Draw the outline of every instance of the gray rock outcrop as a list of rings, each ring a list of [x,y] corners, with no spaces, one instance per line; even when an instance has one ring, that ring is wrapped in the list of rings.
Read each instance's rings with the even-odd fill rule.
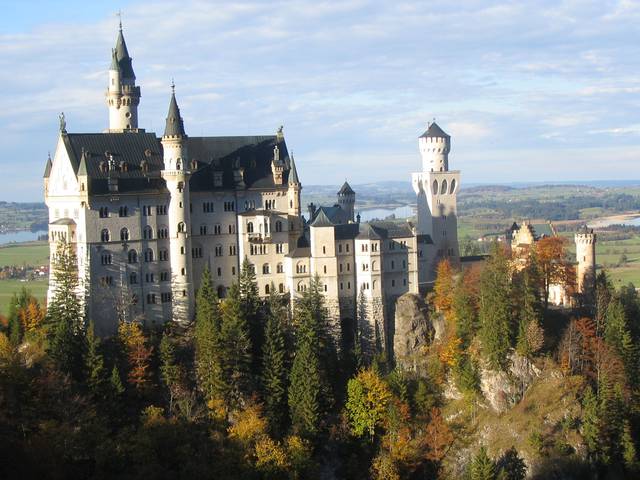
[[[434,332],[428,318],[428,309],[422,298],[415,294],[406,293],[397,299],[395,311],[395,323],[393,347],[396,364],[406,369],[421,372],[421,360],[424,356],[423,348],[431,342]]]

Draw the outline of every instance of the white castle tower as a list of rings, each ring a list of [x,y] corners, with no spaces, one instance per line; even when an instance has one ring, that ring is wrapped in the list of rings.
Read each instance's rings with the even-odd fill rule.
[[[194,294],[192,274],[190,204],[189,199],[189,180],[191,173],[188,168],[188,154],[186,142],[186,135],[179,109],[175,96],[174,86],[172,84],[172,92],[164,135],[162,139],[164,167],[162,171],[162,176],[170,193],[170,199],[168,213],[169,222],[170,256],[172,293],[173,321],[188,322],[192,320],[194,304]]]
[[[585,227],[576,233],[574,239],[576,247],[576,256],[577,264],[576,275],[577,293],[593,292],[595,286],[595,275],[596,265],[595,260],[596,234],[585,226]]]
[[[132,59],[129,55],[122,31],[122,24],[120,24],[119,32],[115,48],[112,51],[112,59],[109,71],[109,85],[106,94],[106,98],[109,110],[109,127],[108,132],[121,132],[138,129],[138,113],[137,108],[140,101],[140,87],[135,85],[135,74],[132,67]]]
[[[419,148],[422,159],[422,172],[412,173],[412,185],[417,195],[418,235],[430,237],[434,246],[426,250],[431,253],[421,258],[419,280],[421,284],[433,281],[438,262],[442,259],[448,258],[453,264],[457,264],[459,260],[459,251],[457,233],[457,193],[459,189],[460,171],[449,171],[448,155],[451,147],[450,136],[443,131],[434,121],[419,138]]]

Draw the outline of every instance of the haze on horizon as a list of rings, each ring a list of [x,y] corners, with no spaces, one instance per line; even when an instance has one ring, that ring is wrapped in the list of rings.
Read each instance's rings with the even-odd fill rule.
[[[502,2],[378,2],[374,0],[315,2],[306,0],[211,2],[192,0],[93,2],[67,1],[63,3],[40,1],[16,3],[3,2],[0,36],[0,128],[4,148],[0,160],[0,201],[41,201],[42,175],[48,151],[55,149],[60,111],[65,112],[69,132],[98,132],[107,128],[108,118],[104,97],[111,50],[115,43],[118,21],[114,11],[122,9],[125,36],[141,90],[140,127],[161,133],[173,78],[188,135],[272,134],[283,124],[289,149],[294,152],[303,184],[340,184],[346,177],[353,185],[382,180],[408,181],[420,164],[416,140],[433,118],[452,136],[451,168],[462,170],[463,183],[602,180],[640,178],[640,77],[637,26],[640,22],[640,3],[625,0],[591,3],[578,1]]]

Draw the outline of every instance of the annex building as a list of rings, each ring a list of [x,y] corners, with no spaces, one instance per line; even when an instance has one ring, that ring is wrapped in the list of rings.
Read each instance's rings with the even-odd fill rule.
[[[294,298],[304,292],[316,273],[320,277],[330,313],[336,324],[362,317],[386,339],[396,299],[406,292],[419,293],[434,279],[437,262],[444,257],[458,263],[456,195],[460,187],[460,172],[449,170],[450,137],[434,122],[417,140],[422,162],[420,171],[412,174],[412,184],[417,196],[417,223],[363,222],[355,214],[356,194],[346,181],[337,194],[334,206],[309,205],[303,216],[300,199],[302,185],[293,156],[289,153],[282,128],[271,135],[219,137],[190,137],[182,119],[175,92],[171,93],[165,128],[161,137],[138,126],[138,111],[141,95],[121,27],[108,72],[106,99],[109,121],[107,130],[97,133],[72,133],[61,115],[59,137],[53,158],[47,160],[44,181],[45,200],[49,210],[49,240],[53,260],[58,240],[71,242],[77,255],[81,287],[88,316],[102,335],[114,332],[120,319],[140,319],[150,325],[169,321],[188,322],[193,318],[195,296],[203,270],[208,266],[219,297],[224,297],[229,287],[237,281],[243,259],[247,258],[255,272],[260,294],[266,297],[273,288]],[[50,284],[50,298],[56,285]]]

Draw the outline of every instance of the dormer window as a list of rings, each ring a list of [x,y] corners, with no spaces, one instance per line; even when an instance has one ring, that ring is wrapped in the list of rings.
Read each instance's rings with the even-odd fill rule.
[[[101,161],[99,165],[99,169],[101,173],[107,173],[108,171],[108,167],[106,162],[105,161]]]
[[[141,169],[143,173],[148,173],[149,169],[149,167],[147,161],[143,160],[140,164]]]

